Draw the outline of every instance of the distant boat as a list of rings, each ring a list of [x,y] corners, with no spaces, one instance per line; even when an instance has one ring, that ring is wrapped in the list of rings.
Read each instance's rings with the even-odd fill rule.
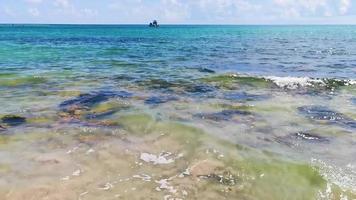
[[[149,28],[150,27],[158,28],[159,26],[157,20],[155,20],[149,24]]]

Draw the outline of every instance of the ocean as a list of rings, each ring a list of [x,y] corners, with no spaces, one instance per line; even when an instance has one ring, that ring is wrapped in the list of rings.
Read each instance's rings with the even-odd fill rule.
[[[163,25],[158,28],[150,28],[144,25],[23,25],[0,25],[0,193],[6,200],[41,199],[240,199],[248,200],[309,199],[356,199],[356,26],[338,25],[278,26],[198,25]]]

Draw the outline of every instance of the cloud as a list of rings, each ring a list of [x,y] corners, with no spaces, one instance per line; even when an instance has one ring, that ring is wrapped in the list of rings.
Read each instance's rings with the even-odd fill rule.
[[[99,0],[11,0],[0,0],[0,22],[5,20],[10,21],[16,20],[25,22],[33,20],[33,16],[37,16],[36,22],[67,23],[146,23],[156,18],[161,23],[172,23],[225,24],[257,24],[290,23],[304,23],[308,22],[312,23],[323,21],[326,23],[335,21],[337,16],[339,21],[344,18],[349,20],[356,16],[356,7],[352,4],[354,0]]]
[[[98,15],[98,11],[93,9],[85,8],[80,10],[79,11],[80,14],[78,15],[89,17],[93,17]]]
[[[158,9],[158,11],[161,10],[161,17],[165,19],[164,20],[172,22],[179,22],[183,21],[189,17],[189,9],[188,5],[178,1],[179,0],[162,0],[162,5],[164,6],[160,9]]]
[[[29,7],[28,12],[31,16],[37,17],[40,16],[40,13],[38,9],[36,8],[30,8]]]
[[[339,10],[340,14],[344,15],[345,14],[347,13],[351,6],[351,0],[340,0],[340,5]]]
[[[286,7],[295,9],[301,11],[301,10],[306,11],[311,13],[315,13],[317,9],[325,9],[328,4],[327,5],[327,0],[297,0],[299,1],[293,0],[274,0],[274,3],[278,6],[286,8]]]
[[[182,22],[189,17],[188,3],[185,3],[180,0],[161,0],[154,2],[155,1],[135,0],[121,0],[119,1],[115,1],[108,5],[108,9],[112,12],[116,13],[120,13],[120,17],[116,20],[124,21],[127,23],[138,23],[143,21],[147,22],[151,20],[156,19],[160,21],[172,23],[177,23]]]
[[[55,6],[65,8],[70,7],[71,4],[70,4],[69,0],[55,0],[54,3]]]
[[[24,0],[28,3],[35,4],[39,4],[43,2],[43,0]]]
[[[325,16],[328,17],[339,15],[344,15],[348,13],[348,12],[351,8],[351,0],[301,0],[297,1],[293,0],[274,0],[274,3],[280,8],[287,9],[291,9],[298,12],[300,17],[310,16],[319,17]]]
[[[3,8],[3,10],[4,14],[11,17],[15,17],[17,15],[15,11],[13,9],[6,6]]]

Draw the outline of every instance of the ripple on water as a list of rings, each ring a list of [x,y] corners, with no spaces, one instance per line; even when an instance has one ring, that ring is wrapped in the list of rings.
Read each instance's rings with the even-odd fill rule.
[[[199,118],[206,120],[210,120],[218,122],[225,121],[230,121],[232,120],[234,116],[251,116],[252,114],[251,112],[242,110],[223,110],[223,111],[212,113],[205,113],[195,114],[194,117]]]
[[[232,93],[228,93],[224,95],[224,98],[228,100],[244,102],[247,101],[260,101],[265,100],[269,98],[270,97],[266,95],[262,95],[250,94],[246,92],[234,92]]]
[[[177,101],[178,99],[177,97],[171,96],[154,96],[147,98],[144,102],[145,104],[153,106],[157,106],[157,105],[166,103],[172,101]]]

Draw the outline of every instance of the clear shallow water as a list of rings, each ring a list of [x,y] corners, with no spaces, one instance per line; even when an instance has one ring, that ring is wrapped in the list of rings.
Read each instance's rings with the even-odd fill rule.
[[[1,25],[0,30],[0,104],[1,125],[0,134],[0,195],[8,199],[118,199],[165,199],[201,199],[214,198],[237,199],[285,199],[293,194],[294,199],[355,199],[356,177],[355,160],[356,98],[356,26],[163,26],[158,29],[151,29],[144,26],[77,26],[57,25],[17,26]]]

